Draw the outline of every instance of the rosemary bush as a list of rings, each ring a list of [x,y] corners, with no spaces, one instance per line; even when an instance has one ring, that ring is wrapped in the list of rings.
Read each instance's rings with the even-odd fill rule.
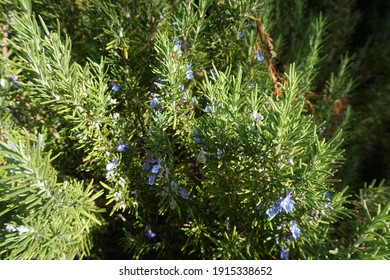
[[[334,5],[313,4],[308,1],[213,1],[209,0],[97,1],[1,0],[2,42],[0,116],[0,259],[108,259],[112,258],[145,259],[389,259],[389,191],[384,181],[364,183],[357,175],[362,158],[356,157],[359,114],[350,103],[359,84],[356,78],[361,60],[349,50],[350,39],[361,17],[354,1],[335,1]],[[348,187],[345,182],[356,184]]]

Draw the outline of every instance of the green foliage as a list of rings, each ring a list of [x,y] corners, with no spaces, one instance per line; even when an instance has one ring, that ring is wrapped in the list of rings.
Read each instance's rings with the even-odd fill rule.
[[[57,182],[57,173],[51,166],[51,154],[42,152],[44,140],[40,134],[37,140],[30,140],[24,135],[13,135],[2,130],[3,135],[7,138],[7,142],[0,142],[0,147],[3,163],[1,167],[3,172],[0,184],[0,202],[1,208],[0,219],[4,225],[0,230],[1,241],[0,246],[0,255],[2,259],[72,259],[77,256],[82,257],[90,253],[91,245],[91,232],[96,226],[101,224],[97,215],[100,211],[93,203],[102,193],[92,191],[92,181],[84,190],[84,182],[72,180],[72,181]]]
[[[388,198],[389,196],[389,188],[385,185],[383,181],[378,184],[374,181],[369,185],[365,184],[364,188],[362,188],[355,203],[356,209],[351,217],[353,219],[345,221],[345,224],[337,230],[342,231],[346,231],[352,228],[354,232],[353,244],[348,240],[342,240],[341,243],[332,253],[343,259],[390,259],[389,240],[390,240],[389,227],[389,216],[390,206]]]
[[[362,134],[356,124],[360,114],[349,104],[359,85],[357,76],[360,59],[356,52],[347,50],[360,15],[353,0],[322,4],[309,1],[141,1],[70,1],[24,0],[16,1],[0,0],[3,40],[1,69],[0,122],[0,225],[0,259],[58,259],[91,258],[176,259],[279,259],[288,257],[292,259],[388,259],[388,190],[384,183],[377,186],[373,183],[359,192],[354,191],[363,184],[355,178],[361,160],[349,151],[349,144]],[[110,255],[107,247],[114,243],[116,252]],[[348,188],[344,182],[357,184]],[[116,236],[114,241],[107,241],[108,237]]]

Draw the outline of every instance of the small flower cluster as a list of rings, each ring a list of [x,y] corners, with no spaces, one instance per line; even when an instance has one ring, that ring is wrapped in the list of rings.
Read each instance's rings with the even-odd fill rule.
[[[266,214],[268,215],[270,219],[272,219],[279,213],[289,213],[293,210],[295,202],[291,199],[291,195],[293,191],[290,192],[287,188],[286,191],[286,197],[282,199],[283,198],[278,199],[276,205],[271,205],[271,207],[270,208],[266,210]]]
[[[171,209],[175,209],[177,207],[177,203],[174,196],[178,194],[180,194],[182,198],[182,199],[187,200],[189,195],[188,191],[182,187],[179,187],[177,183],[173,180],[172,180],[170,184],[170,186],[166,186],[163,188],[165,192],[164,195],[168,195],[170,200],[170,207]]]
[[[297,227],[296,222],[296,221],[294,220],[290,222],[290,226],[289,231],[290,229],[291,235],[287,238],[289,238],[288,242],[293,239],[299,238],[300,236],[300,229]],[[281,250],[280,255],[280,259],[285,260],[289,258],[288,248],[287,243],[284,243],[283,249]]]
[[[106,170],[108,171],[112,171],[114,169],[118,166],[119,159],[116,156],[113,161],[106,164]],[[125,149],[129,147],[129,144],[127,143],[123,143],[123,141],[120,141],[117,146],[116,150],[119,152],[123,152]]]
[[[181,197],[186,200],[187,199],[188,199],[189,194],[187,190],[182,187],[179,187],[177,183],[173,180],[171,182],[171,188],[172,192],[179,193],[180,193]]]
[[[150,185],[154,185],[156,176],[162,174],[160,173],[164,170],[163,169],[161,162],[161,159],[159,158],[156,160],[153,158],[150,152],[148,152],[148,159],[143,163],[143,167],[146,171],[150,172],[150,175],[148,179],[148,184]]]
[[[277,200],[276,204],[272,205],[266,210],[266,214],[268,215],[270,219],[272,219],[279,213],[290,213],[293,211],[294,207],[295,201],[291,199],[291,195],[293,191],[290,192],[287,188],[286,190],[286,196]],[[292,220],[290,223],[290,227],[289,230],[291,234],[288,236],[289,240],[295,239],[300,237],[301,233],[301,231],[297,225],[296,221]],[[287,245],[285,244],[280,254],[280,258],[283,259],[287,259],[288,257]]]

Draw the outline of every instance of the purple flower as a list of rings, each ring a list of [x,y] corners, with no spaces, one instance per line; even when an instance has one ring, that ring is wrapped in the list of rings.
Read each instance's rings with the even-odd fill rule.
[[[193,79],[194,75],[193,77],[193,72],[191,68],[191,64],[187,64],[187,69],[186,76],[188,80],[189,80]]]
[[[118,158],[115,158],[113,162],[109,162],[106,166],[106,170],[109,171],[110,171],[117,167],[118,163]]]
[[[264,61],[264,56],[262,55],[261,54],[259,51],[256,51],[255,56],[257,61],[261,62]]]
[[[239,31],[237,35],[238,35],[238,39],[239,39],[243,36],[243,32],[241,31]]]
[[[120,88],[119,87],[117,83],[116,85],[116,83],[112,81],[113,82],[109,82],[111,83],[109,84],[111,88],[114,92],[119,92]]]
[[[289,256],[287,249],[287,247],[285,244],[284,247],[281,251],[280,254],[280,259],[285,260],[287,260]]]
[[[208,104],[205,108],[205,110],[208,114],[209,113],[212,111],[210,106]]]
[[[291,225],[290,228],[291,234],[290,238],[293,239],[300,237],[300,229],[297,227],[295,219],[294,221],[291,221]]]
[[[117,151],[119,152],[123,152],[125,148],[129,148],[129,144],[127,143],[122,143],[121,141],[117,147]]]
[[[200,143],[201,142],[201,138],[195,137],[194,138],[194,142],[196,143]]]

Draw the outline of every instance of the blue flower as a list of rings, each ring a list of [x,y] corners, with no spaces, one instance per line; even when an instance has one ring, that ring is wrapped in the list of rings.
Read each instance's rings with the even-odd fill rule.
[[[129,144],[127,143],[122,143],[121,141],[117,147],[117,151],[119,152],[123,152],[125,148],[129,148]]]
[[[290,228],[291,234],[290,238],[293,239],[300,237],[300,229],[297,227],[295,219],[294,221],[291,221],[291,225]]]
[[[117,83],[116,85],[116,83],[112,81],[113,82],[109,82],[111,83],[109,84],[111,88],[114,92],[119,92],[120,88],[119,87]]]
[[[143,164],[143,168],[148,171],[150,170],[150,165],[148,161],[145,161]]]
[[[208,114],[209,113],[212,111],[210,106],[208,104],[205,108],[205,110]]]
[[[199,136],[199,132],[198,129],[195,128],[192,134],[193,138],[195,143],[199,143],[201,142],[201,138],[197,137]]]
[[[266,214],[268,215],[270,219],[273,219],[279,211],[278,207],[274,205],[273,206],[272,204],[270,208],[266,210]]]
[[[153,175],[150,175],[148,179],[148,183],[149,185],[153,185],[155,181],[155,174],[151,174]]]
[[[261,62],[264,61],[264,56],[262,55],[261,54],[259,51],[256,51],[255,56],[257,61]]]
[[[17,78],[17,77],[10,74],[9,77],[10,81],[13,86],[14,89],[18,89],[19,88],[19,84],[16,82]]]
[[[156,234],[153,232],[152,231],[150,226],[148,226],[150,225],[146,226],[146,235],[148,239],[152,239],[156,237]]]
[[[158,173],[161,168],[161,161],[159,158],[157,161],[157,164],[154,165],[151,170],[151,173],[156,174]]]
[[[109,171],[110,171],[117,167],[118,163],[118,158],[115,158],[113,162],[109,162],[106,166],[106,170]]]
[[[194,75],[193,77],[193,72],[191,68],[191,64],[187,64],[187,69],[186,76],[188,80],[189,80],[193,79]]]
[[[281,251],[280,254],[280,259],[285,260],[287,260],[289,256],[287,249],[287,247],[285,244],[284,247]]]
[[[156,161],[153,158],[153,157],[152,153],[148,150],[146,152],[147,159],[146,159],[143,164],[143,168],[147,171],[149,171],[151,167],[151,163],[152,164]]]
[[[189,194],[187,190],[181,187],[180,186],[181,197],[184,199],[188,199]]]
[[[174,53],[178,52],[181,53],[181,41],[182,40],[178,39],[175,44],[173,50]]]
[[[278,199],[276,205],[271,205],[271,207],[270,208],[266,210],[266,214],[268,215],[271,220],[276,214],[281,213],[287,212],[288,213],[293,211],[294,206],[295,202],[291,199],[291,195],[293,191],[290,192],[287,188],[286,191],[286,197],[282,199]]]
[[[10,74],[9,77],[11,83],[15,83],[17,79],[17,77]]]
[[[239,39],[243,36],[243,32],[241,31],[239,31],[237,35],[238,35],[238,39]]]
[[[151,93],[150,96],[152,99],[150,102],[150,106],[152,109],[155,108],[158,102],[158,100],[155,93]]]
[[[289,191],[290,190],[286,189],[286,197],[278,200],[278,204],[280,209],[280,212],[286,212],[288,213],[293,210],[295,202],[291,199],[291,195],[293,191],[289,192]]]

